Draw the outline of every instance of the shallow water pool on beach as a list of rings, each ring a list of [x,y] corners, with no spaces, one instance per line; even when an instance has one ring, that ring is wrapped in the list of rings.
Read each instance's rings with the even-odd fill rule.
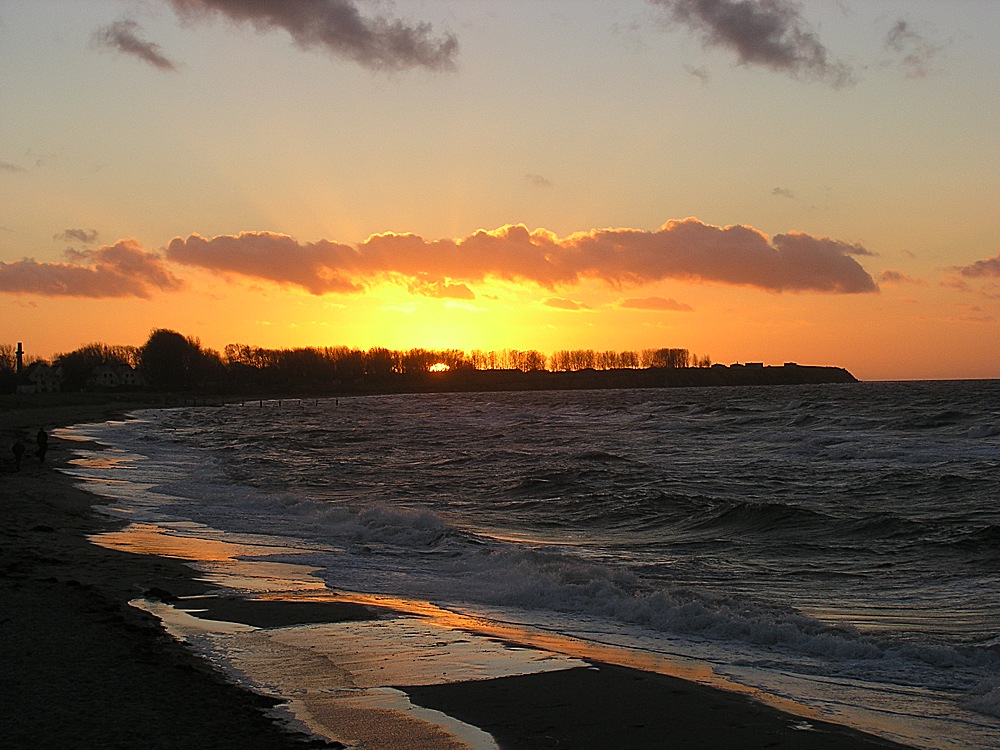
[[[109,502],[107,511],[132,522],[114,543],[162,553],[156,544],[173,544],[232,590],[259,597],[260,580],[234,573],[243,557],[272,566],[272,577],[418,608],[428,603],[488,635],[510,629],[555,653],[612,655],[621,662],[653,664],[799,707],[804,712],[924,748],[989,748],[1000,734],[1000,638],[1000,510],[995,489],[1000,463],[1000,383],[991,381],[624,391],[408,395],[348,398],[140,412],[130,421],[71,428],[109,447],[94,453],[82,448],[72,471]],[[199,539],[245,545],[221,561]],[[282,565],[313,572],[283,577]],[[155,544],[141,541],[150,528],[162,539]]]

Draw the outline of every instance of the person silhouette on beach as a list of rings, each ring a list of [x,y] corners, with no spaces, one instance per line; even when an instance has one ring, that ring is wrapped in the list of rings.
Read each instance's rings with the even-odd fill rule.
[[[44,463],[48,445],[48,436],[44,429],[45,428],[40,428],[36,435],[37,450],[36,453],[41,463]]]
[[[20,438],[17,438],[11,447],[11,449],[14,455],[15,465],[15,471],[20,471],[21,460],[26,448]]]

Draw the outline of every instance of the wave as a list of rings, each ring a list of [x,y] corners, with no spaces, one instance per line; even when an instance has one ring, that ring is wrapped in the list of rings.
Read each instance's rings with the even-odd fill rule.
[[[732,534],[754,533],[769,536],[795,531],[824,531],[834,519],[823,513],[790,504],[741,501],[733,503],[716,503],[716,507],[696,518],[692,519],[688,528],[697,531],[717,531]]]
[[[483,612],[516,610],[529,623],[592,622],[591,632],[641,639],[665,649],[695,643],[697,654],[720,654],[718,665],[748,664],[755,670],[914,686],[967,695],[969,708],[986,713],[996,711],[1000,696],[988,677],[1000,671],[1000,648],[988,648],[996,606],[991,594],[1000,530],[992,489],[998,451],[995,415],[984,413],[979,390],[956,407],[946,398],[916,406],[911,398],[854,400],[859,393],[902,392],[912,386],[862,386],[852,390],[747,391],[466,395],[356,399],[333,414],[321,411],[259,424],[258,410],[220,409],[163,414],[135,438],[151,458],[130,479],[149,483],[162,512],[233,533],[262,533],[302,543],[304,553],[334,588],[413,597]]]
[[[978,439],[1000,435],[1000,425],[992,424],[985,425],[978,425],[968,428],[967,433],[966,433],[969,438]]]
[[[982,681],[974,686],[962,703],[965,708],[980,713],[1000,718],[1000,677],[993,677]]]
[[[972,554],[986,555],[991,557],[1000,552],[1000,525],[991,524],[968,530],[961,531],[945,542],[943,546],[957,549]]]
[[[663,581],[655,584],[620,566],[582,558],[575,552],[556,545],[513,544],[484,537],[453,527],[427,511],[371,506],[359,512],[328,511],[312,506],[311,526],[324,528],[327,543],[342,544],[352,563],[340,557],[323,561],[322,568],[332,586],[343,586],[345,569],[360,570],[359,579],[369,584],[374,580],[398,594],[422,597],[447,605],[500,607],[594,618],[650,632],[714,643],[717,647],[747,655],[747,648],[763,649],[767,659],[783,658],[793,669],[877,682],[970,691],[992,670],[1000,669],[1000,655],[990,650],[905,642],[863,633],[849,626],[827,624],[789,607],[765,604],[748,597],[720,595]],[[416,565],[404,552],[416,553],[422,562]]]
[[[575,460],[587,462],[601,463],[606,462],[629,462],[631,459],[625,456],[597,449],[586,450],[574,456]]]

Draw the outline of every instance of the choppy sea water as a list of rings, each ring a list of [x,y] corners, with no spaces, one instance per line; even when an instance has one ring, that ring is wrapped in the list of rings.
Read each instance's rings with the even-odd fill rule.
[[[140,412],[130,421],[77,427],[68,433],[106,443],[100,462],[82,459],[73,471],[110,500],[109,511],[178,537],[255,538],[298,549],[294,557],[272,550],[268,559],[312,565],[332,589],[420,601],[496,623],[515,623],[637,653],[692,658],[732,684],[801,704],[825,717],[925,748],[1000,748],[1000,380],[780,387],[378,396]]]

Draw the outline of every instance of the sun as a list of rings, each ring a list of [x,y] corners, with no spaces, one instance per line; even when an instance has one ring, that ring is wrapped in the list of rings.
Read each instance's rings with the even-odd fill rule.
[[[439,362],[432,365],[429,369],[430,372],[445,372],[451,369],[450,368],[449,365]]]

